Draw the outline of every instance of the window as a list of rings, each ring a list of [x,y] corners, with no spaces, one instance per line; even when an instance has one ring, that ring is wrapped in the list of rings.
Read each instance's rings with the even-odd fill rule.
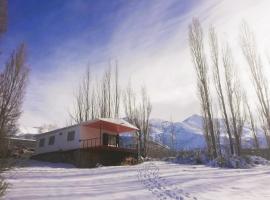
[[[68,131],[67,140],[68,141],[73,141],[75,137],[75,131],[70,131],[69,133]]]
[[[62,132],[60,132],[59,135],[62,135]]]
[[[39,140],[39,147],[43,147],[45,143],[45,138],[43,138]]]
[[[118,147],[119,145],[119,136],[117,135],[112,135],[105,133],[103,133],[103,145],[108,146],[114,146]]]
[[[49,139],[48,145],[53,145],[55,141],[55,136],[50,136]]]
[[[109,135],[108,145],[111,146],[116,146],[116,136],[112,135]]]

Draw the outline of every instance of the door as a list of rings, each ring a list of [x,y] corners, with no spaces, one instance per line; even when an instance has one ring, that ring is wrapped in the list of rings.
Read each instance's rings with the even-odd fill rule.
[[[108,134],[107,133],[103,133],[103,144],[104,146],[108,146]]]

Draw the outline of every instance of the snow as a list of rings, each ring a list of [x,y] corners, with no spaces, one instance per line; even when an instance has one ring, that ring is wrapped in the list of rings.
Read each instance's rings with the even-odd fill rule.
[[[151,127],[151,131],[150,135],[153,140],[161,143],[172,148],[172,149],[183,150],[198,149],[198,148],[202,149],[205,148],[205,143],[204,136],[202,132],[202,130],[198,124],[200,124],[199,120],[197,115],[195,116],[194,114],[194,121],[192,117],[182,122],[174,122],[172,128],[172,123],[159,119],[151,119],[150,121]],[[172,129],[173,127],[174,129],[175,135],[175,139],[176,143],[172,145],[171,141]]]
[[[206,145],[203,133],[203,120],[202,116],[196,114],[189,117],[181,122],[174,122],[173,124],[167,121],[160,119],[151,119],[150,121],[151,127],[151,131],[150,135],[153,140],[159,142],[172,148],[172,149],[183,150],[204,149]],[[254,148],[254,141],[252,132],[250,126],[246,123],[243,129],[242,140],[242,148]],[[228,143],[228,140],[225,127],[224,120],[220,119],[214,119],[220,121],[221,131],[221,140],[223,144]],[[261,129],[257,129],[257,135],[261,148],[267,147],[264,133]],[[172,128],[174,128],[176,144],[172,144],[172,139],[171,141],[172,133]]]
[[[183,123],[185,123],[198,128],[201,129],[203,128],[203,121],[201,116],[196,114],[193,115],[183,121]]]
[[[248,169],[229,169],[213,168],[200,165],[184,165],[158,161],[147,162],[133,166],[125,166],[103,167],[92,169],[82,169],[74,168],[70,165],[46,163],[33,161],[25,167],[17,168],[7,172],[4,175],[9,186],[4,199],[18,199],[22,200],[41,199],[66,199],[93,199],[104,200],[145,199],[149,200],[156,199],[183,199],[187,200],[191,199],[196,200],[237,200],[241,199],[250,200],[265,200],[270,199],[270,192],[269,188],[270,182],[270,167],[263,165]]]
[[[243,169],[247,168],[251,168],[258,165],[268,165],[270,168],[270,161],[264,158],[257,156],[248,155],[242,156],[230,155],[219,157],[213,160],[208,157],[206,153],[202,151],[198,152],[194,151],[195,152],[184,152],[175,157],[170,157],[164,158],[161,160],[181,164],[187,164],[196,165],[201,164],[214,167],[231,168],[235,168],[235,169],[239,168]]]

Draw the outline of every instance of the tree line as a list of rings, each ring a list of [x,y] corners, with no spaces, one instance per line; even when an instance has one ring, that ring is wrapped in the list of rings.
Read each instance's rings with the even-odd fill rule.
[[[149,120],[152,109],[152,105],[145,86],[141,86],[140,91],[136,92],[132,85],[130,80],[129,84],[126,87],[122,88],[119,83],[119,72],[117,62],[115,62],[113,67],[111,63],[108,68],[105,70],[100,79],[95,79],[96,76],[92,73],[90,67],[87,67],[75,94],[74,95],[75,103],[74,101],[73,111],[69,113],[72,124],[76,123],[77,124],[97,118],[119,118],[121,113],[124,115],[126,120],[137,127],[139,129],[137,133],[139,147],[140,149],[140,155],[145,156],[147,155],[147,146],[149,137],[150,125]]]
[[[245,122],[250,124],[252,133],[254,138],[254,148],[260,148],[260,144],[258,140],[257,133],[259,126],[264,132],[269,149],[270,147],[269,137],[270,123],[270,112],[268,80],[265,75],[262,57],[259,52],[254,34],[246,23],[242,24],[241,29],[240,44],[244,58],[249,69],[251,79],[257,98],[256,102],[258,113],[254,113],[251,109],[250,104],[255,102],[249,102],[244,88],[241,83],[238,71],[239,67],[235,60],[235,56],[228,42],[221,43],[216,32],[215,28],[211,26],[208,31],[208,37],[205,37],[203,29],[199,20],[195,18],[189,26],[189,45],[193,63],[195,69],[197,80],[197,89],[204,121],[204,134],[207,146],[208,153],[213,159],[225,153],[241,156],[242,136]],[[222,144],[220,135],[222,126],[224,127],[228,140],[228,145]],[[205,46],[205,42],[208,38],[208,46]],[[217,120],[220,115],[223,120]]]

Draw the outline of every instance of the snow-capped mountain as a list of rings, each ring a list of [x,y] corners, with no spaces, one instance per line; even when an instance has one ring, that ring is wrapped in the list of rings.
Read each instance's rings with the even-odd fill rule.
[[[150,121],[151,127],[151,131],[150,135],[151,139],[155,141],[163,144],[168,146],[173,149],[180,150],[199,149],[204,148],[206,144],[203,133],[203,120],[202,116],[195,114],[181,122],[171,122],[160,119],[151,119]],[[243,130],[242,143],[243,148],[253,148],[254,144],[253,136],[249,126],[245,125]],[[220,121],[221,131],[221,140],[223,144],[228,143],[227,134],[226,136],[224,124],[222,119],[215,119]],[[266,147],[265,137],[262,131],[258,129],[257,135],[260,143],[260,147]]]

